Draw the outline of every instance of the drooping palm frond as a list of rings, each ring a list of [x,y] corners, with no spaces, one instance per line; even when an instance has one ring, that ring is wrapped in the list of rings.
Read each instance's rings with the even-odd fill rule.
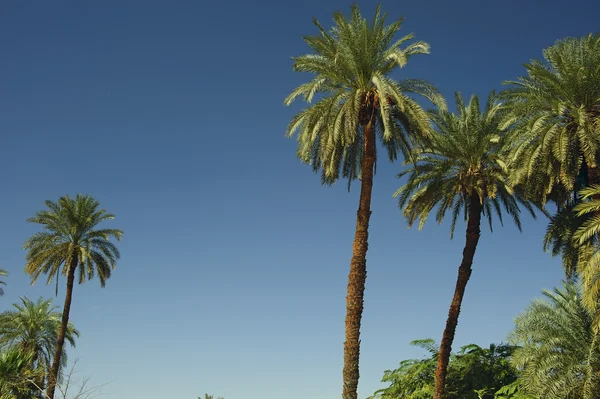
[[[591,34],[581,38],[571,38],[559,41],[544,51],[544,62],[535,60],[525,65],[528,75],[505,83],[512,86],[501,95],[510,103],[510,112],[505,119],[504,126],[510,127],[512,147],[510,161],[514,168],[514,182],[528,181],[543,188],[540,193],[544,196],[552,193],[556,186],[563,186],[567,194],[576,189],[576,180],[582,168],[598,169],[598,153],[600,146],[600,34]],[[594,180],[600,179],[597,171],[590,172]],[[588,180],[585,185],[600,183]]]
[[[562,287],[543,291],[546,300],[535,300],[526,311],[515,319],[515,328],[510,335],[511,342],[519,346],[513,354],[513,361],[516,367],[522,370],[520,382],[526,393],[536,398],[558,399],[571,398],[575,399],[584,398],[584,389],[589,379],[594,377],[599,370],[590,370],[591,366],[596,364],[600,355],[594,341],[595,334],[592,325],[592,316],[583,304],[579,287],[575,282],[565,282]]]
[[[581,200],[574,208],[573,212],[579,223],[573,235],[572,244],[578,251],[578,266],[577,271],[584,288],[583,293],[583,301],[590,311],[594,312],[597,320],[596,327],[600,327],[600,313],[598,312],[600,301],[600,243],[597,235],[600,233],[600,185],[594,185],[584,189],[579,192]]]
[[[515,194],[508,180],[508,170],[502,156],[506,144],[504,135],[499,126],[502,115],[501,108],[493,92],[489,97],[485,109],[481,112],[478,98],[474,95],[467,105],[461,95],[456,93],[457,113],[439,109],[429,113],[436,129],[428,148],[416,157],[416,162],[400,173],[398,177],[408,176],[407,182],[395,194],[410,226],[418,222],[421,229],[432,211],[437,207],[435,217],[437,222],[441,223],[447,213],[451,212],[452,222],[449,234],[453,235],[458,217],[463,213],[465,220],[468,214],[471,195],[476,195],[481,203],[483,212],[492,228],[492,213],[496,214],[502,224],[504,211],[511,216],[517,227],[521,228],[519,205],[523,205],[535,217],[532,205]]]
[[[419,94],[441,107],[446,107],[443,98],[435,88],[426,81],[415,79],[396,81],[388,77],[395,69],[404,67],[413,55],[429,53],[429,44],[417,41],[407,44],[415,36],[410,34],[398,39],[394,39],[401,26],[402,19],[386,26],[386,17],[378,7],[372,22],[361,16],[358,6],[353,5],[349,19],[339,12],[334,15],[335,26],[328,31],[315,21],[319,35],[303,37],[313,53],[293,58],[294,70],[314,75],[312,80],[297,87],[284,101],[287,106],[300,96],[311,105],[297,114],[289,124],[285,135],[292,136],[297,133],[298,141],[297,155],[300,160],[312,166],[315,172],[321,171],[323,184],[332,184],[341,176],[351,181],[361,176],[361,161],[363,153],[363,124],[374,115],[378,135],[391,160],[395,160],[399,153],[409,157],[412,141],[424,138],[429,134],[430,128],[426,113],[409,94]]]
[[[110,237],[120,241],[123,234],[121,230],[115,229],[97,229],[98,224],[113,219],[114,215],[98,208],[100,203],[89,195],[78,194],[74,199],[68,196],[61,197],[58,202],[46,201],[47,210],[40,211],[27,221],[42,225],[43,231],[35,234],[25,242],[24,249],[28,250],[26,257],[27,262],[25,269],[31,276],[33,284],[43,273],[47,275],[48,284],[60,274],[66,275],[72,259],[76,257],[78,267],[80,284],[92,279],[97,274],[102,288],[111,275],[111,271],[116,267],[116,261],[121,256],[116,246],[111,242]]]

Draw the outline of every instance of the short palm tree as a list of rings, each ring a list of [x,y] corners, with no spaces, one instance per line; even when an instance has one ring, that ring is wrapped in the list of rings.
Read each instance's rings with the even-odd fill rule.
[[[543,291],[546,300],[535,300],[527,310],[515,319],[515,329],[510,335],[510,341],[520,346],[513,354],[513,361],[516,367],[522,370],[520,382],[526,393],[536,398],[557,399],[590,399],[599,397],[598,380],[600,353],[596,342],[597,336],[592,325],[592,315],[583,304],[578,284],[572,281],[563,283],[563,287]]]
[[[123,234],[119,229],[98,229],[98,225],[105,221],[114,219],[114,215],[99,208],[99,202],[91,196],[78,194],[75,198],[63,196],[57,202],[45,201],[47,209],[37,212],[36,216],[29,218],[28,222],[40,224],[45,230],[34,235],[25,242],[24,247],[27,251],[25,271],[31,275],[32,284],[43,274],[48,274],[47,283],[58,277],[59,273],[67,276],[67,286],[61,324],[56,343],[52,366],[49,374],[47,395],[49,399],[53,399],[63,351],[64,342],[67,332],[75,277],[77,270],[79,284],[91,279],[97,274],[102,288],[111,274],[111,270],[116,267],[116,262],[120,255],[116,246],[110,241],[110,237],[120,240]]]
[[[378,137],[387,151],[390,160],[396,159],[398,153],[409,153],[410,139],[426,135],[430,128],[426,114],[408,93],[418,93],[440,104],[444,101],[434,88],[426,82],[419,80],[396,81],[388,77],[390,73],[404,66],[413,55],[429,53],[429,45],[420,41],[400,47],[414,37],[410,34],[394,42],[394,38],[401,25],[402,19],[387,26],[378,6],[373,21],[367,21],[354,4],[349,20],[340,12],[334,14],[335,26],[328,31],[315,21],[320,34],[303,38],[314,53],[294,58],[294,70],[314,74],[313,79],[295,89],[284,101],[289,105],[299,96],[312,105],[297,114],[289,124],[286,134],[292,137],[297,131],[298,143],[297,157],[321,173],[323,184],[334,184],[341,174],[349,183],[357,177],[361,182],[360,198],[348,284],[344,352],[343,399],[356,399],[359,374],[360,329],[366,276],[366,256],[368,245],[368,228],[371,212],[370,205],[376,159],[376,146]]]
[[[455,289],[440,347],[435,385],[435,399],[443,398],[448,363],[466,285],[471,275],[473,259],[480,236],[481,216],[487,217],[492,228],[492,214],[496,213],[502,223],[502,207],[521,230],[519,201],[535,216],[530,204],[520,200],[514,193],[509,183],[506,167],[501,155],[504,145],[504,138],[499,127],[501,119],[501,108],[493,93],[489,96],[485,110],[481,113],[478,97],[473,95],[467,105],[460,94],[456,94],[457,114],[444,110],[431,111],[431,118],[437,132],[432,138],[430,148],[425,150],[399,177],[408,176],[407,183],[395,193],[410,227],[418,220],[421,229],[429,215],[437,206],[436,219],[440,224],[449,210],[453,216],[449,235],[453,236],[457,219],[462,211],[466,222],[466,240]]]
[[[544,189],[539,193],[544,196],[552,193],[555,187],[562,187],[567,194],[575,190],[578,176],[583,175],[585,185],[600,184],[599,154],[600,146],[600,65],[600,34],[590,35],[580,38],[571,38],[560,41],[543,51],[545,62],[535,60],[525,65],[528,75],[506,83],[513,86],[502,94],[510,104],[510,112],[506,121],[506,126],[511,126],[513,146],[511,160],[515,167],[514,177],[518,182],[533,181]]]
[[[4,295],[4,291],[2,287],[3,286],[7,285],[6,284],[4,281],[0,280],[0,296]],[[0,269],[0,277],[4,277],[8,275],[8,273],[6,270],[2,269]]]
[[[61,325],[61,312],[56,311],[57,307],[52,306],[51,301],[40,298],[35,302],[27,298],[21,298],[21,304],[13,304],[14,310],[6,311],[0,314],[0,348],[16,348],[27,355],[31,361],[30,368],[43,371],[43,376],[48,376],[50,372],[55,346]],[[70,322],[64,336],[71,346],[75,346],[75,338],[79,336],[79,332]],[[65,365],[67,360],[66,349],[61,355],[61,368]],[[37,382],[39,386],[43,386],[42,382]]]

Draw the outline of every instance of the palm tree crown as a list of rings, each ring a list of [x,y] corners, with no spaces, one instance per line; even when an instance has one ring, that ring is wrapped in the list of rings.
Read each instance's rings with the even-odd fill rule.
[[[58,202],[46,201],[47,210],[40,211],[27,221],[40,224],[44,227],[44,231],[38,233],[29,238],[24,245],[24,249],[28,250],[25,270],[32,276],[32,284],[42,274],[48,274],[47,284],[60,273],[66,275],[71,264],[76,260],[79,270],[79,284],[93,278],[97,272],[102,287],[110,276],[120,255],[116,246],[108,240],[113,237],[120,241],[123,234],[121,230],[115,229],[97,229],[97,225],[104,221],[114,219],[114,215],[98,208],[99,202],[89,195],[78,194],[74,199],[68,196],[61,197]]]
[[[378,6],[374,19],[369,22],[361,16],[358,6],[354,5],[349,19],[339,12],[334,15],[335,26],[328,32],[315,20],[321,35],[303,37],[314,53],[294,58],[294,70],[315,74],[311,81],[297,87],[284,101],[288,105],[301,95],[308,104],[319,98],[313,105],[297,114],[289,124],[286,134],[291,136],[298,131],[298,158],[311,165],[315,171],[322,170],[322,183],[331,184],[337,180],[341,170],[342,176],[351,180],[360,176],[364,148],[363,127],[373,118],[378,135],[387,150],[390,160],[396,159],[398,151],[405,152],[410,148],[409,138],[425,134],[429,129],[425,112],[407,93],[416,93],[422,95],[439,105],[443,105],[443,99],[434,87],[422,80],[410,79],[398,82],[387,76],[396,69],[404,67],[413,55],[429,53],[429,45],[419,40],[404,47],[400,47],[415,36],[410,34],[393,41],[402,23],[402,19],[385,26],[385,14],[381,14]]]
[[[480,104],[477,96],[472,96],[468,105],[460,94],[456,94],[457,114],[441,109],[430,112],[431,119],[436,127],[436,133],[432,138],[430,148],[418,155],[415,162],[398,176],[408,175],[408,182],[395,193],[410,225],[419,220],[419,229],[423,226],[430,212],[437,206],[436,221],[440,224],[449,210],[453,213],[450,234],[453,235],[458,217],[463,210],[466,220],[473,197],[477,199],[492,228],[492,214],[496,213],[502,224],[502,207],[511,216],[519,229],[521,228],[518,203],[520,202],[533,213],[531,205],[515,196],[508,179],[507,169],[502,157],[505,140],[499,127],[501,116],[501,108],[493,92],[489,97],[484,111],[480,113]]]
[[[515,166],[515,179],[520,182],[533,177],[542,190],[539,194],[544,198],[556,189],[560,192],[571,192],[577,188],[578,178],[583,177],[583,186],[600,183],[600,174],[598,170],[598,153],[600,145],[600,36],[591,34],[585,37],[561,40],[544,51],[545,62],[535,60],[525,65],[528,75],[506,83],[514,86],[504,92],[503,96],[510,102],[511,110],[506,121],[506,126],[512,126],[513,153],[511,159]]]
[[[52,361],[54,349],[61,323],[61,312],[57,311],[57,307],[51,305],[52,301],[40,298],[35,302],[27,298],[21,298],[21,304],[13,304],[14,310],[5,311],[0,316],[0,348],[16,347],[30,358],[32,369],[42,368],[46,375],[49,371]],[[79,332],[70,322],[65,337],[71,346],[75,346],[75,338],[79,337]],[[62,365],[67,364],[66,351],[63,351],[61,359]]]

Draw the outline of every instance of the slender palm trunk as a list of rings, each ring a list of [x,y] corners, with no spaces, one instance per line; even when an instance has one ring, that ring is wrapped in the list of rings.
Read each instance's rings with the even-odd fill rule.
[[[371,213],[370,209],[375,159],[375,148],[374,117],[364,127],[364,151],[362,161],[362,172],[360,198],[356,224],[355,236],[353,244],[353,254],[351,260],[347,291],[345,329],[343,380],[342,399],[357,399],[357,394],[359,375],[360,329],[363,308],[363,303],[366,278],[366,256],[368,248],[368,227]]]
[[[61,362],[61,357],[63,350],[66,332],[68,325],[75,275],[78,263],[78,259],[75,255],[70,263],[70,265],[67,277],[67,286],[61,324],[55,347],[55,351],[48,381],[47,395],[48,399],[54,399],[55,391],[59,373]]]
[[[461,264],[458,270],[458,275],[454,295],[451,303],[445,328],[442,339],[439,353],[435,378],[434,399],[445,399],[445,382],[447,373],[447,369],[459,316],[465,289],[472,272],[472,264],[476,249],[480,236],[480,231],[481,213],[482,209],[479,197],[476,193],[472,193],[470,198],[468,219],[466,233],[466,240]]]

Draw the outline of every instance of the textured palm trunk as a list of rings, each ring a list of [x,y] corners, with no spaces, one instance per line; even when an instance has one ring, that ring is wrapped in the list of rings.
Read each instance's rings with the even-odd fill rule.
[[[450,307],[447,320],[440,347],[435,378],[434,399],[445,399],[445,382],[447,373],[447,369],[459,316],[462,302],[467,283],[471,275],[473,259],[480,236],[480,231],[481,213],[482,209],[479,196],[475,193],[470,196],[469,210],[466,233],[466,240],[461,264],[458,270],[458,275],[454,295]]]
[[[348,280],[346,308],[344,354],[342,399],[357,399],[357,394],[359,375],[360,329],[362,315],[366,277],[366,256],[368,248],[368,229],[371,212],[370,208],[375,160],[375,144],[374,121],[373,118],[363,127],[364,135],[364,150],[361,167],[362,171],[360,196],[353,249]]]
[[[55,391],[58,378],[66,333],[68,325],[75,275],[78,263],[76,255],[71,261],[67,277],[67,286],[61,324],[57,339],[52,365],[48,379],[47,395],[48,399],[54,399]]]

